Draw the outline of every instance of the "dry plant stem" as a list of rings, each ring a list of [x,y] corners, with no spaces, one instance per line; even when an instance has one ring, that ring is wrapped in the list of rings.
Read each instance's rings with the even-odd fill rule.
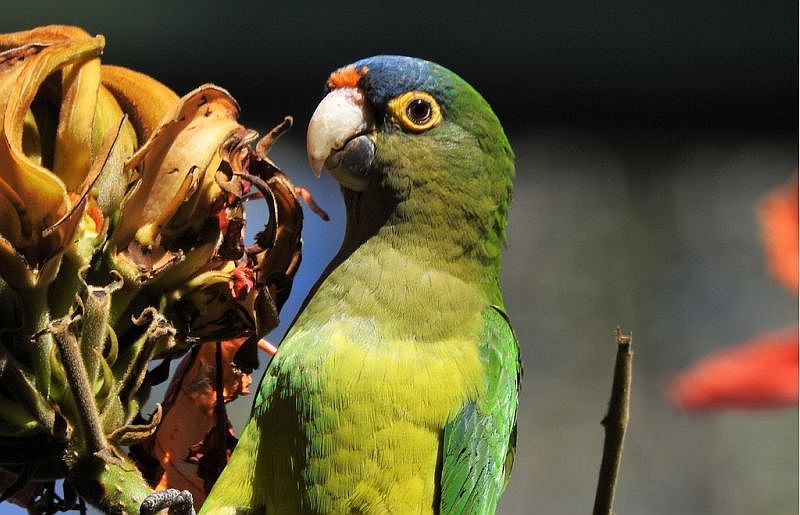
[[[293,124],[293,117],[289,116],[286,116],[283,121],[273,128],[272,130],[259,140],[256,146],[256,154],[262,159],[267,160],[267,154],[277,139],[291,128]]]
[[[327,212],[318,205],[311,194],[306,188],[295,186],[294,191],[296,195],[303,199],[306,204],[318,217],[327,222],[330,218]]]
[[[77,340],[68,327],[74,320],[63,318],[52,323],[50,329],[56,341],[74,400],[78,410],[87,445],[88,452],[92,455],[106,448],[107,444],[101,425],[95,400],[89,381],[88,374],[83,362]]]
[[[605,435],[602,459],[594,506],[593,515],[611,515],[613,511],[613,502],[621,460],[624,440],[629,418],[629,407],[632,373],[632,365],[633,353],[631,349],[632,338],[630,334],[624,334],[618,325],[616,332],[617,353],[613,379],[612,390],[607,413],[601,422],[605,430]]]

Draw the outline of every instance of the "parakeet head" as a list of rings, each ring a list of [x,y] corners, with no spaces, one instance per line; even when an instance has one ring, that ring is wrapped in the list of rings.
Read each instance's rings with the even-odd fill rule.
[[[362,208],[348,211],[348,225],[370,222],[365,217],[379,218],[382,225],[389,221],[394,226],[403,221],[414,222],[420,230],[454,228],[462,233],[463,246],[474,245],[487,238],[502,240],[511,193],[514,170],[512,151],[500,123],[488,104],[475,89],[454,73],[437,64],[420,59],[398,56],[376,56],[342,67],[331,74],[326,83],[324,97],[310,120],[307,137],[307,148],[310,164],[316,175],[324,168],[343,186],[348,204],[358,203]]]

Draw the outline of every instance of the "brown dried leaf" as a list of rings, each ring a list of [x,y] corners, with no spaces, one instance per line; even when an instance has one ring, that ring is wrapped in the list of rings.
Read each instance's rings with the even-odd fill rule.
[[[195,191],[204,190],[204,184],[212,182],[221,159],[219,149],[231,133],[240,127],[236,119],[238,115],[238,106],[235,101],[225,90],[206,84],[183,97],[172,119],[160,126],[130,160],[128,166],[138,168],[142,177],[124,206],[122,220],[114,235],[114,242],[118,249],[125,249],[134,238],[142,247],[150,247],[160,231],[170,220],[182,205]],[[207,208],[213,199],[204,199]]]
[[[145,142],[160,124],[165,122],[164,117],[173,113],[180,100],[174,92],[161,83],[146,75],[123,67],[110,65],[103,65],[101,71],[102,83],[113,95],[125,112],[130,114],[139,141]]]
[[[256,235],[256,243],[247,249],[248,258],[255,265],[251,268],[256,271],[255,287],[266,287],[278,310],[282,307],[290,292],[293,279],[301,260],[301,234],[303,223],[303,212],[294,187],[287,177],[271,163],[252,154],[245,160],[245,169],[254,180],[254,186],[262,193],[270,208],[270,218],[263,230]]]
[[[229,455],[232,435],[224,408],[218,405],[216,387],[217,363],[216,344],[212,343],[196,347],[180,364],[174,375],[163,404],[163,417],[153,437],[131,449],[149,482],[156,489],[174,488],[191,491],[197,506],[201,504]],[[223,369],[223,400],[226,404],[241,395],[247,395],[252,381],[250,374],[243,373],[232,363],[236,352],[246,339],[240,339],[222,342],[220,359]],[[219,445],[221,434],[226,445]]]

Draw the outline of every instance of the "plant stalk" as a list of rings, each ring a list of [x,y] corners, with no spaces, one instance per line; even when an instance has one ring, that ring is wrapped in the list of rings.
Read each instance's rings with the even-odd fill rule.
[[[51,323],[51,329],[60,353],[69,384],[79,415],[83,431],[86,438],[87,449],[92,456],[108,446],[102,428],[95,400],[77,340],[70,329],[71,319],[65,317]]]
[[[617,353],[613,379],[612,390],[607,413],[601,422],[605,430],[605,435],[601,465],[596,493],[593,515],[611,515],[613,511],[613,504],[617,481],[622,455],[624,439],[629,419],[629,408],[632,377],[632,365],[633,353],[631,349],[632,338],[630,334],[624,334],[618,325],[616,332]]]

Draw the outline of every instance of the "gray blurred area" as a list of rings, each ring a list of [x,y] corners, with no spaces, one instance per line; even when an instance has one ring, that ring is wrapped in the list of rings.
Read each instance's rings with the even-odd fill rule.
[[[298,127],[276,145],[274,157],[296,183],[307,186],[333,219],[326,224],[307,211],[303,262],[280,326],[268,339],[278,342],[310,286],[338,247],[344,222],[339,190],[331,177],[313,178],[304,157],[304,130],[329,71],[356,58],[379,53],[419,55],[446,64],[471,82],[496,108],[517,154],[517,177],[503,277],[506,302],[521,345],[525,371],[519,416],[519,443],[516,466],[499,514],[585,514],[591,511],[603,437],[601,422],[609,395],[615,347],[612,333],[618,323],[634,335],[635,357],[632,411],[616,504],[619,515],[660,514],[798,514],[798,413],[796,409],[686,416],[669,408],[661,393],[671,375],[707,352],[798,321],[798,299],[767,276],[755,210],[759,198],[797,171],[797,3],[779,2],[592,2],[587,0],[522,6],[509,2],[345,3],[111,3],[12,2],[4,4],[0,32],[19,30],[46,23],[74,23],[108,37],[104,61],[146,71],[182,93],[206,81],[227,87],[242,104],[244,122],[264,131],[288,113],[295,115]],[[231,414],[237,428],[247,418],[251,397],[235,402]],[[258,204],[252,203],[250,236],[265,215]],[[0,504],[0,513],[16,513],[8,504]]]
[[[608,397],[613,359],[612,330],[617,323],[633,332],[635,355],[632,412],[617,501],[617,514],[797,514],[797,410],[689,417],[671,410],[662,397],[662,388],[672,373],[708,351],[796,321],[798,301],[767,278],[754,215],[755,202],[764,191],[785,179],[796,165],[795,142],[659,136],[631,144],[627,137],[610,142],[590,135],[537,132],[517,139],[519,173],[504,278],[508,306],[520,339],[525,367],[518,467],[502,507],[504,513],[589,513],[603,436],[600,424]]]

